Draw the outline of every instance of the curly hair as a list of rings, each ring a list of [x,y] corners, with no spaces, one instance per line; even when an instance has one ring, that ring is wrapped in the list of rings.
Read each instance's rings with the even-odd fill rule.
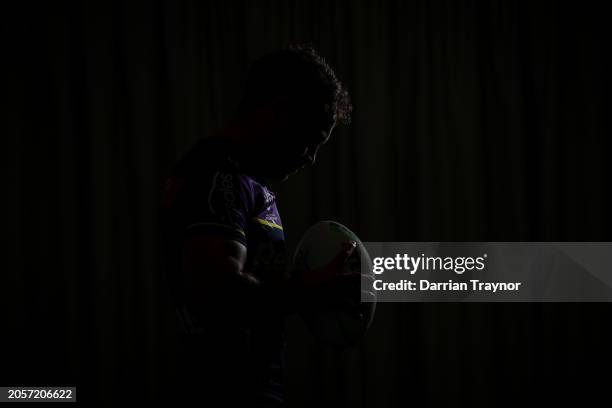
[[[298,98],[307,103],[323,103],[329,117],[343,124],[350,124],[352,108],[349,94],[337,77],[334,71],[323,57],[319,55],[311,45],[305,44],[290,44],[284,49],[265,55],[253,63],[249,69],[243,97],[238,111],[244,112],[259,104],[270,101],[275,97],[281,95]]]

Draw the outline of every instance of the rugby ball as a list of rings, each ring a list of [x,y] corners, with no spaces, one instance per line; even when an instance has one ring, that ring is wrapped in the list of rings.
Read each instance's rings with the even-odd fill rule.
[[[373,279],[372,264],[369,254],[361,241],[352,231],[342,224],[332,221],[319,221],[306,231],[296,247],[293,262],[300,273],[307,274],[327,265],[346,248],[346,245],[352,241],[356,243],[356,247],[341,268],[341,274],[355,274],[357,278],[357,286],[341,288],[333,287],[338,293],[331,293],[334,300],[330,304],[328,292],[323,302],[320,291],[314,289],[301,315],[316,340],[323,344],[336,348],[346,348],[354,345],[363,337],[373,320],[376,302],[375,293],[360,288],[372,286],[359,284],[359,279]]]

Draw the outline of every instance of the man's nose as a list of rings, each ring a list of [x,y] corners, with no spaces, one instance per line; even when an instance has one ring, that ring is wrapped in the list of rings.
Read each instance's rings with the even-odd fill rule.
[[[309,149],[307,154],[307,158],[309,162],[309,164],[313,165],[316,161],[317,156],[318,152],[318,147],[314,147]]]
[[[307,154],[305,159],[307,164],[309,165],[313,165],[316,161],[316,153],[312,153]]]
[[[316,157],[314,157],[310,154],[305,154],[307,155],[303,156],[303,162],[302,167],[305,167],[309,165],[313,165],[316,159]]]

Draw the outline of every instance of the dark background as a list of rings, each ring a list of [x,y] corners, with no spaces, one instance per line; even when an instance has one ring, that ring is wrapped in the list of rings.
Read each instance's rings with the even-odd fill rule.
[[[280,188],[279,205],[291,248],[306,228],[318,219],[334,219],[350,227],[365,241],[610,241],[610,70],[607,13],[596,3],[505,1],[285,1],[217,2],[160,0],[152,2],[84,2],[68,6],[53,2],[12,5],[2,11],[5,109],[2,138],[6,179],[2,194],[5,240],[2,272],[1,385],[77,385],[79,400],[112,404],[123,398],[153,401],[172,372],[174,343],[160,270],[157,213],[164,178],[173,162],[197,140],[225,122],[238,102],[249,62],[292,41],[310,41],[327,58],[352,94],[355,109],[352,126],[338,129],[314,168],[303,171]],[[295,408],[333,403],[336,407],[469,406],[529,405],[578,396],[582,402],[607,389],[612,357],[609,304],[439,304],[381,304],[373,328],[360,346],[340,353],[318,347],[299,319],[290,321],[289,398]]]

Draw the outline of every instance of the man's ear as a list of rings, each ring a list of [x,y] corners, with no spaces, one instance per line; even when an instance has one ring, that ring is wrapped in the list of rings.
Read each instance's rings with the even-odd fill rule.
[[[294,108],[292,102],[289,97],[285,96],[278,96],[270,103],[273,111],[273,119],[276,126],[284,127],[290,123],[293,116],[292,112]]]
[[[282,126],[289,122],[290,110],[290,99],[285,96],[276,96],[273,100],[261,104],[256,107],[253,112],[253,123],[256,128],[262,130],[267,130],[275,126]]]

